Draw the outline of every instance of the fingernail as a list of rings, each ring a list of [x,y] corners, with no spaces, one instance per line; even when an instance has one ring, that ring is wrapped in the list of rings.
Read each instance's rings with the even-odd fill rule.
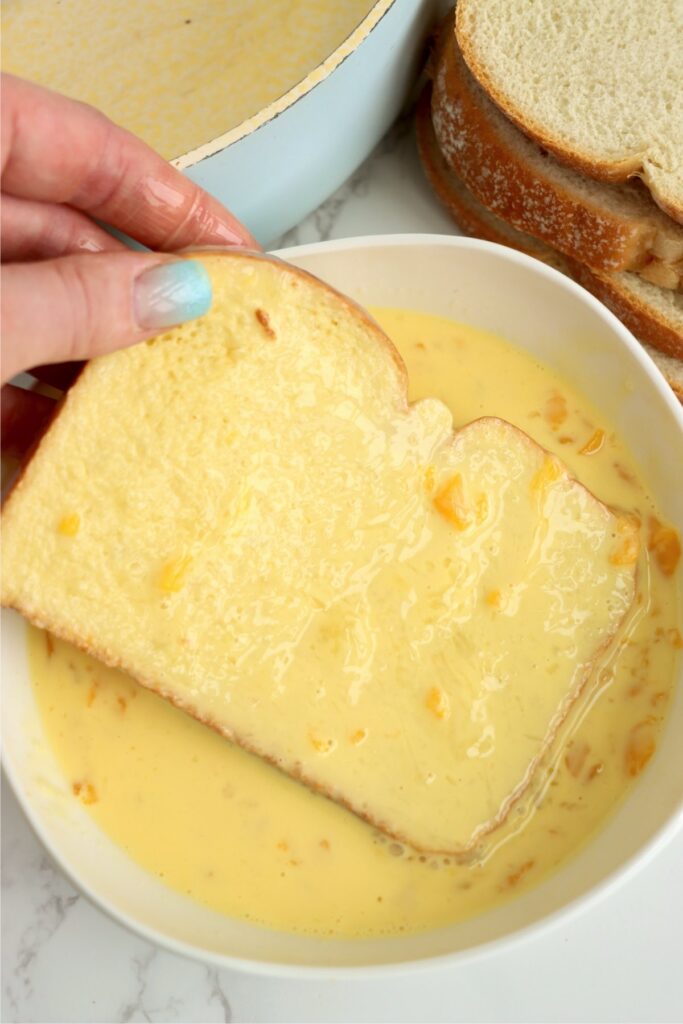
[[[212,302],[212,288],[210,278],[204,266],[196,260],[180,260],[176,262],[162,264],[145,271],[134,282],[134,309],[137,322],[141,328],[163,328],[202,316],[209,310]]]

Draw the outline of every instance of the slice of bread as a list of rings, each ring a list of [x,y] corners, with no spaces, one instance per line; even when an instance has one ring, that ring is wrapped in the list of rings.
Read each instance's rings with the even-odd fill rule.
[[[530,234],[521,231],[484,206],[468,189],[446,161],[439,148],[432,122],[432,102],[427,87],[418,101],[416,117],[416,134],[421,161],[428,180],[439,199],[465,233],[512,247],[540,259],[578,280],[610,308],[640,340],[679,398],[683,401],[683,303],[680,294],[658,288],[632,273],[600,274],[566,257]]]
[[[681,111],[683,84],[683,4],[676,0],[496,0],[458,0],[456,24],[458,41],[469,67],[489,95],[523,131],[567,163],[592,176],[609,181],[623,181],[634,175],[641,175],[658,204],[673,217],[683,222],[683,117]]]
[[[681,288],[683,277],[683,229],[658,209],[641,183],[612,184],[595,181],[561,163],[526,136],[499,111],[472,76],[459,51],[452,29],[441,36],[433,62],[433,123],[442,153],[469,190],[486,206],[519,229],[531,233],[572,258],[600,271],[635,270],[651,282],[667,288]]]
[[[562,463],[514,427],[495,418],[476,421],[453,434],[449,410],[435,399],[408,406],[405,368],[389,340],[361,309],[308,275],[268,258],[229,253],[203,257],[214,287],[214,305],[208,316],[140,345],[101,358],[87,365],[3,509],[2,601],[62,637],[90,651],[306,784],[346,805],[385,832],[424,850],[464,855],[502,819],[529,784],[537,764],[634,599],[638,524],[609,510],[568,474]]]

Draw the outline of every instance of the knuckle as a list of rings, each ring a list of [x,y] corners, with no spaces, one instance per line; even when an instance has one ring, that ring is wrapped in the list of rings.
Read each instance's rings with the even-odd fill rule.
[[[202,227],[208,216],[205,207],[204,198],[201,190],[193,188],[188,195],[186,208],[179,219],[175,219],[173,227],[161,237],[159,247],[166,251],[173,251],[180,241],[182,248],[191,245],[202,235]]]
[[[64,346],[64,359],[68,361],[82,358],[92,351],[95,346],[97,327],[97,312],[94,294],[83,259],[57,259],[54,264],[63,293],[61,314],[62,318]]]
[[[98,136],[97,141],[90,147],[95,159],[83,175],[76,192],[71,199],[71,204],[87,210],[96,216],[98,211],[106,207],[115,210],[128,193],[125,184],[129,171],[120,140],[121,130],[100,112],[92,108],[88,108],[91,113],[92,129],[93,136]]]

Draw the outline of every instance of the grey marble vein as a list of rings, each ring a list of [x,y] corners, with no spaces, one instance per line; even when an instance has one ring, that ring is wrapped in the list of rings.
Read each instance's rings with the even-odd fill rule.
[[[7,847],[3,851],[3,872],[2,883],[3,905],[3,937],[4,941],[7,908],[11,907],[14,887],[20,885],[27,867],[31,868],[32,888],[31,894],[32,914],[22,922],[10,947],[12,954],[11,964],[5,961],[5,945],[3,940],[3,995],[15,1012],[19,1009],[21,1002],[31,998],[34,992],[35,977],[34,964],[43,949],[63,924],[68,914],[81,898],[47,855],[36,845],[31,851],[31,862],[22,864],[22,873],[18,872],[20,852],[11,835]],[[8,872],[4,870],[4,863],[8,863]],[[3,828],[3,847],[5,833]]]
[[[227,974],[214,968],[207,968],[206,974],[207,984],[210,1000],[218,1005],[223,1014],[222,1019],[224,1024],[228,1024],[233,1020],[231,1007],[225,990],[223,986],[227,983]]]

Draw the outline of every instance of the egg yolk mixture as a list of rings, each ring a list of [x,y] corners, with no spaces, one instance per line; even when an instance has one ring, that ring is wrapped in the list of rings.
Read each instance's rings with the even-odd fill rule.
[[[373,6],[371,0],[135,0],[109,0],[105,3],[88,0],[8,0],[3,6],[3,67],[8,71],[93,105],[150,144],[167,159],[172,159],[225,133],[291,89],[341,44]]]
[[[386,838],[342,808],[317,795],[238,748],[131,680],[45,633],[29,628],[29,655],[36,696],[45,731],[73,793],[108,836],[141,865],[171,887],[217,911],[284,931],[349,938],[399,934],[436,928],[476,914],[533,886],[572,855],[606,819],[653,756],[672,692],[677,656],[683,646],[674,583],[681,548],[677,535],[663,521],[627,448],[596,410],[555,373],[500,338],[448,320],[407,311],[381,309],[373,313],[397,346],[407,365],[412,401],[430,395],[441,399],[453,412],[456,427],[486,414],[506,418],[563,459],[571,471],[605,503],[636,515],[642,524],[637,597],[616,644],[603,657],[530,788],[471,863],[458,863],[451,858],[418,854]]]

